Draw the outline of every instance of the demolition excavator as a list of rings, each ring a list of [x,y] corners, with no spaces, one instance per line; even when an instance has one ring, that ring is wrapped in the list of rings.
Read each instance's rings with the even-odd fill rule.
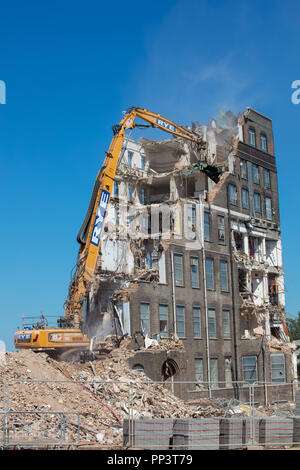
[[[100,247],[102,234],[115,179],[115,176],[127,131],[139,127],[150,127],[157,128],[191,142],[195,151],[199,157],[199,161],[195,164],[195,168],[206,173],[215,182],[219,182],[221,171],[218,167],[208,164],[205,154],[206,144],[201,137],[185,127],[179,125],[160,115],[138,107],[131,107],[126,112],[121,122],[113,127],[113,137],[102,166],[97,175],[87,213],[77,237],[80,246],[77,261],[76,269],[69,286],[68,296],[65,305],[65,316],[58,319],[56,327],[50,328],[45,318],[30,325],[24,326],[14,334],[15,349],[30,349],[36,351],[51,351],[62,352],[78,350],[89,350],[91,346],[91,338],[89,338],[85,327],[86,311],[88,303],[88,296],[96,267],[96,263]],[[148,124],[135,123],[136,118],[140,118]]]

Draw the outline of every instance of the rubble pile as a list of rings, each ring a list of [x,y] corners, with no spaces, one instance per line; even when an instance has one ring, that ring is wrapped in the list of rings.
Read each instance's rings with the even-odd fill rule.
[[[113,344],[106,344],[105,354],[96,360],[84,363],[56,361],[44,353],[35,353],[29,350],[7,353],[5,359],[0,365],[0,380],[8,386],[9,409],[15,411],[46,411],[54,413],[37,415],[43,428],[48,426],[50,433],[55,423],[58,427],[60,417],[53,412],[74,412],[74,415],[66,416],[66,441],[75,442],[77,438],[77,413],[80,417],[80,441],[87,443],[96,443],[100,445],[117,447],[122,445],[122,427],[123,419],[130,417],[134,418],[147,417],[155,418],[180,417],[194,417],[207,416],[208,410],[204,407],[203,412],[199,406],[188,405],[174,395],[162,384],[153,384],[149,378],[142,372],[131,369],[126,361],[134,352],[127,349],[130,338],[123,340],[119,348],[115,348]],[[165,348],[174,345],[181,348],[180,341],[175,341],[166,340]],[[23,415],[18,415],[16,420],[21,421]]]

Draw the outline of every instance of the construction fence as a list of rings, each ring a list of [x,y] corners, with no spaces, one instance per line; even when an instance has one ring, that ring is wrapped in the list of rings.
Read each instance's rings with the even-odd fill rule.
[[[232,389],[232,399],[224,398],[226,388],[221,388],[220,384],[189,382],[150,382],[153,392],[150,398],[143,391],[145,383],[149,388],[149,382],[101,380],[88,381],[82,380],[71,382],[71,390],[69,380],[43,380],[17,379],[1,384],[2,390],[0,418],[0,448],[56,448],[60,447],[77,448],[83,445],[89,445],[107,449],[155,449],[159,450],[228,449],[240,449],[257,444],[267,447],[274,447],[300,445],[300,394],[294,384],[254,383],[234,382]],[[187,387],[191,394],[191,402],[185,402],[182,410],[177,408],[175,416],[169,409],[172,402],[172,390],[177,386]],[[78,396],[78,387],[83,388],[89,399],[84,402]],[[162,399],[161,386],[168,389],[170,401]],[[272,397],[272,406],[262,406],[262,393],[264,398]],[[149,404],[152,400],[153,413],[149,412]],[[160,405],[159,411],[155,406],[155,399]]]

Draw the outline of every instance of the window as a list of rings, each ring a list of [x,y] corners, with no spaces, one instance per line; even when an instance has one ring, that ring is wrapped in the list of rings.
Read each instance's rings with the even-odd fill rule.
[[[250,383],[257,382],[257,376],[258,378],[257,369],[257,356],[243,356],[242,360],[243,378],[244,381]]]
[[[212,258],[206,258],[206,285],[207,289],[213,290],[214,288],[214,262]]]
[[[177,304],[176,309],[176,324],[177,322],[176,332],[179,338],[181,338],[185,337],[185,318],[184,307],[182,306],[178,306]]]
[[[231,184],[229,184],[229,200],[230,204],[237,205],[237,190],[235,185]]]
[[[143,303],[140,303],[140,309],[141,327],[144,334],[150,334],[150,308],[149,303]]]
[[[241,171],[240,169],[241,178],[247,180],[247,162],[243,160],[240,161],[240,165]]]
[[[117,208],[115,206],[114,210],[115,214],[115,225],[117,225],[118,227],[119,223],[119,212]]]
[[[254,208],[255,212],[256,212],[260,213],[261,211],[261,199],[260,194],[256,193],[254,193]]]
[[[176,286],[183,286],[183,255],[181,254],[174,253],[174,268],[175,274],[174,272],[175,278],[175,282]]]
[[[141,169],[144,170],[145,170],[145,157],[143,156],[141,156]]]
[[[271,381],[274,382],[278,383],[282,383],[286,382],[285,363],[285,355],[283,354],[270,354],[271,372]]]
[[[223,291],[228,292],[228,264],[226,260],[221,260],[220,263],[220,271],[221,289]]]
[[[191,273],[191,282],[192,288],[199,288],[199,266],[198,257],[194,256],[191,256],[190,259],[191,267],[190,265]]]
[[[113,193],[114,197],[118,197],[119,192],[118,189],[118,184],[115,180],[114,185],[114,191]]]
[[[146,189],[142,188],[141,193],[141,201],[144,206],[145,203],[145,190]]]
[[[258,184],[259,184],[259,170],[257,165],[253,164],[252,165],[253,179],[253,183]]]
[[[134,152],[128,151],[128,166],[131,167],[132,167],[132,163],[133,153]]]
[[[168,337],[168,304],[159,304],[159,309],[160,329],[160,336],[163,337]]]
[[[196,357],[194,361],[195,369],[195,380],[198,382],[203,382],[203,361],[202,357]]]
[[[193,307],[193,326],[194,338],[201,338],[201,322],[200,307]]]
[[[214,357],[211,357],[210,360],[210,377],[212,388],[217,388],[218,386],[218,359]]]
[[[216,317],[215,308],[209,308],[208,311],[208,330],[209,338],[212,339],[216,339]]]
[[[204,214],[204,240],[206,241],[210,241],[210,213],[205,211]]]
[[[268,169],[264,169],[264,187],[266,188],[270,188],[270,171]]]
[[[245,209],[249,209],[249,193],[247,189],[243,188],[242,189],[242,207]]]
[[[128,184],[128,201],[131,201],[132,199],[132,191],[131,184]]]
[[[225,244],[225,221],[224,216],[222,216],[218,215],[218,240],[220,244]]]
[[[249,128],[249,141],[250,145],[255,147],[256,145],[256,141],[255,130],[253,128]]]
[[[267,152],[267,139],[265,135],[263,134],[261,134],[260,138],[261,146],[261,150],[264,150],[262,151]]]
[[[265,203],[266,219],[268,220],[272,220],[272,202],[271,198],[266,197],[265,199]]]
[[[230,311],[227,309],[223,309],[222,312],[222,317],[223,331],[223,335],[224,339],[230,339],[231,336],[230,331]]]

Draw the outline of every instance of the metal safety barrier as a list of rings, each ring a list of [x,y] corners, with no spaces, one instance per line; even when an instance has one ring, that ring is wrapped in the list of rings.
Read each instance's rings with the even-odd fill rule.
[[[33,411],[0,411],[0,418],[1,422],[0,427],[0,445],[2,448],[13,447],[61,446],[69,444],[73,444],[79,442],[80,438],[80,417],[78,413],[72,412],[49,411],[41,410]],[[74,424],[75,430],[71,436],[66,429],[66,423],[71,421],[71,417]]]
[[[166,381],[155,382],[150,380],[128,381],[99,380],[96,376],[94,381],[49,380],[16,379],[2,384],[3,408],[1,412],[0,435],[0,446],[3,448],[11,446],[31,447],[44,446],[73,445],[87,441],[91,434],[96,438],[102,424],[113,429],[116,425],[116,415],[112,407],[105,406],[117,397],[121,405],[117,413],[121,420],[118,426],[118,431],[122,431],[119,447],[143,449],[235,449],[246,448],[250,445],[277,446],[300,444],[300,407],[291,409],[287,402],[300,403],[300,396],[294,383],[232,382],[230,388],[226,382]],[[218,406],[222,416],[208,417],[150,418],[138,397],[146,384],[156,394],[159,403],[162,388],[172,395],[181,386],[194,406],[204,398],[209,398],[210,407]],[[101,401],[101,412],[105,418],[105,423],[101,422],[102,414],[99,415],[99,428],[88,429],[88,415],[77,408],[70,398],[70,384],[75,387],[80,385]],[[50,390],[57,390],[61,397],[61,405],[55,411],[30,409],[33,403],[43,403],[46,408]],[[267,416],[257,410],[259,404],[279,406],[272,416]],[[101,439],[96,442],[97,446],[108,448]],[[118,396],[117,388],[123,391],[123,399]],[[168,402],[164,406],[167,415]],[[76,396],[76,387],[72,396]],[[19,409],[22,402],[24,409]],[[164,416],[164,408],[160,414]],[[184,401],[189,406],[189,400]],[[139,401],[138,411],[136,405]]]

